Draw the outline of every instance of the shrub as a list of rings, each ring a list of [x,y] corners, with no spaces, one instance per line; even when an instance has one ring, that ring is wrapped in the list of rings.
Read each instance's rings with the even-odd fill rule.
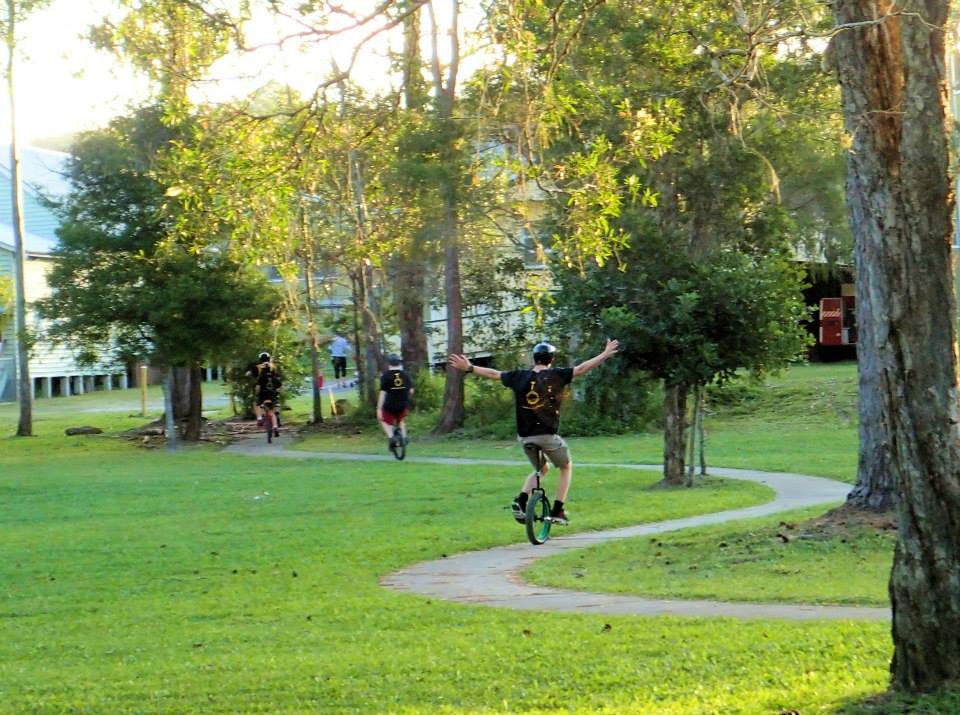
[[[430,412],[439,410],[442,404],[444,389],[444,376],[440,374],[434,374],[428,369],[422,369],[414,376],[414,384],[413,409],[418,412]]]

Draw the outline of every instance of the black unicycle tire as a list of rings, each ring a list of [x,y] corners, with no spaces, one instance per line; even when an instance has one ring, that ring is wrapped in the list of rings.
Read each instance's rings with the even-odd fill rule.
[[[528,539],[533,545],[541,545],[548,540],[551,523],[550,518],[550,504],[549,500],[544,492],[535,490],[528,500],[525,515],[525,522]]]
[[[391,449],[391,451],[397,460],[403,460],[406,455],[406,441],[399,430],[395,430],[392,441],[395,446]]]

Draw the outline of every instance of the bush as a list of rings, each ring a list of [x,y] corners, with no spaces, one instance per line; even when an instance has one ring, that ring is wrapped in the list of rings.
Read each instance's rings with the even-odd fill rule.
[[[421,369],[413,379],[415,392],[412,399],[413,409],[417,412],[430,412],[439,410],[442,405],[445,377],[441,374],[434,374],[428,369]]]
[[[465,407],[467,416],[465,430],[468,434],[499,439],[510,439],[516,437],[516,428],[513,393],[497,381],[479,378],[477,379],[468,379],[466,384]]]
[[[735,414],[741,411],[750,411],[764,394],[763,386],[751,378],[736,378],[720,384],[715,383],[707,386],[707,404],[711,407],[717,407],[728,408]]]
[[[616,364],[607,363],[572,384],[575,399],[568,399],[562,414],[562,434],[588,436],[594,435],[634,433],[649,430],[662,422],[662,390],[659,381],[640,371],[619,372]]]
[[[246,419],[252,419],[254,415],[254,405],[256,382],[256,377],[247,374],[253,363],[240,366],[235,365],[227,368],[228,393],[232,396],[237,414]],[[295,354],[288,359],[282,352],[277,358],[277,363],[283,382],[279,395],[279,401],[281,405],[290,401],[294,397],[302,392],[307,384],[305,380],[309,370],[305,372],[301,363]]]

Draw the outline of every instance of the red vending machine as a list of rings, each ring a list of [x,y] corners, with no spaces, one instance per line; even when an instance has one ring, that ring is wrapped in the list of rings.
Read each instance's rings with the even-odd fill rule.
[[[856,345],[857,337],[855,313],[855,297],[851,290],[849,295],[846,294],[840,297],[822,298],[820,302],[819,334],[818,341],[821,345],[830,346]]]

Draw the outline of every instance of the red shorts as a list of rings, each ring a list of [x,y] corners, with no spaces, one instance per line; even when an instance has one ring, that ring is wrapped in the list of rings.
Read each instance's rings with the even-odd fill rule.
[[[409,408],[404,408],[400,413],[396,413],[383,409],[382,412],[382,421],[389,425],[398,425],[409,413]]]

